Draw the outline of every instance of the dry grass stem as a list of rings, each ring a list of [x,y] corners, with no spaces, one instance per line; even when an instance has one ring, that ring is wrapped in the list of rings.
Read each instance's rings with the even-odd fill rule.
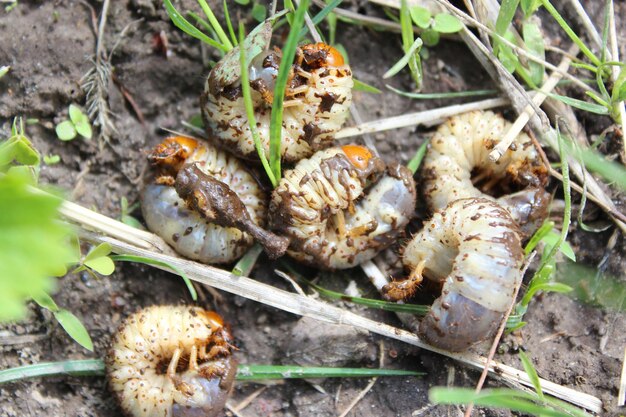
[[[502,139],[489,154],[489,158],[494,162],[498,161],[526,125],[534,113],[534,107],[529,105],[524,110],[518,117],[513,124],[505,134]],[[549,93],[555,88],[558,82],[562,77],[561,72],[553,72],[540,89],[535,95],[532,100],[536,106],[540,106],[546,98]],[[567,71],[571,62],[570,57],[564,57],[558,67],[563,71]],[[574,45],[569,52],[575,55],[578,51],[578,47]]]
[[[568,0],[573,7],[579,20],[579,22],[585,29],[589,37],[595,44],[597,50],[602,50],[602,39],[595,26],[587,13],[584,9],[582,5],[579,0]],[[610,61],[610,55],[607,50],[607,54],[606,58]]]
[[[359,124],[353,127],[348,127],[341,130],[336,134],[335,139],[341,139],[351,137],[367,133],[372,133],[411,126],[422,125],[434,125],[442,123],[446,119],[455,115],[475,110],[485,110],[510,104],[509,100],[501,98],[493,98],[470,103],[454,105],[444,107],[425,111],[406,114]]]
[[[613,1],[609,1],[609,38],[610,52],[614,60],[619,62],[619,52],[616,32],[614,6]],[[621,127],[621,130],[624,135],[626,124],[626,106],[623,100],[617,103],[620,120],[616,121]],[[612,78],[614,82],[619,78],[620,71],[624,69],[614,65],[612,68]],[[626,164],[626,140],[622,139],[622,143],[623,147],[620,155],[623,164]]]

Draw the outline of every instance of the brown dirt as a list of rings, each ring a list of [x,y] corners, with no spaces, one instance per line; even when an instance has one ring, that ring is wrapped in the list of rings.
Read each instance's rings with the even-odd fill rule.
[[[61,164],[42,167],[42,182],[60,187],[72,200],[114,218],[120,215],[120,198],[125,196],[132,203],[138,199],[139,180],[146,165],[145,152],[165,135],[160,128],[181,129],[181,122],[199,113],[198,99],[207,71],[199,43],[180,33],[169,21],[158,0],[113,0],[104,40],[109,47],[121,40],[112,58],[115,77],[131,94],[146,121],[143,126],[116,86],[111,85],[109,100],[118,134],[100,151],[96,141],[61,142],[55,138],[54,125],[66,118],[69,103],[84,104],[85,96],[80,87],[80,78],[90,67],[95,45],[89,8],[81,1],[22,1],[9,13],[0,10],[0,65],[11,65],[11,72],[0,81],[0,137],[7,137],[13,117],[38,118],[38,123],[28,126],[27,133],[42,154],[60,154]],[[240,350],[237,354],[242,363],[328,362],[353,366],[376,366],[379,346],[384,346],[386,367],[422,370],[429,374],[422,378],[381,378],[349,415],[363,416],[459,415],[458,408],[428,405],[427,394],[429,387],[447,385],[474,387],[479,374],[441,356],[374,336],[337,332],[354,341],[353,353],[336,348],[323,323],[301,323],[299,317],[226,293],[223,302],[215,306],[208,297],[206,305],[222,312],[231,324]],[[60,279],[55,301],[81,318],[95,342],[93,354],[72,342],[48,313],[33,305],[28,321],[3,326],[0,331],[0,368],[64,359],[101,358],[105,354],[111,335],[125,317],[140,307],[156,304],[192,302],[179,278],[145,266],[119,263],[113,277],[94,279],[86,274],[73,274]],[[528,322],[519,337],[506,337],[497,359],[519,367],[516,349],[526,349],[541,377],[598,396],[603,400],[609,416],[625,412],[615,408],[621,362],[626,339],[626,324],[621,313],[584,305],[563,295],[550,294],[533,300],[526,318]],[[29,380],[0,387],[0,416],[116,416],[121,413],[106,390],[104,377],[67,378]],[[367,384],[368,380],[328,380],[320,382],[324,394],[305,381],[290,381],[269,387],[241,413],[246,416],[337,416]],[[355,77],[384,89],[382,74],[401,54],[398,37],[341,23],[338,38],[349,52]],[[425,63],[425,91],[443,91],[482,88],[491,84],[461,43],[448,40],[432,51]],[[388,92],[378,95],[357,92],[354,97],[364,121],[447,104],[439,101],[413,102]],[[386,158],[407,161],[423,139],[422,130],[404,129],[375,135],[377,146]],[[571,238],[580,263],[588,265],[594,275],[613,230],[593,234],[573,227]],[[623,287],[625,242],[621,235],[607,260],[606,273],[622,280],[618,285]],[[352,278],[367,292],[371,291],[359,270],[338,274],[333,285],[342,290]],[[153,49],[153,35],[165,30],[170,42],[171,56],[167,59]],[[271,275],[272,265],[266,261],[253,275],[282,288],[286,284]],[[259,385],[238,383],[231,402],[236,404],[257,389]],[[394,315],[345,306],[361,313],[399,326]],[[589,134],[599,134],[607,120],[584,117]],[[362,2],[346,2],[343,7],[380,15],[380,10]],[[393,78],[390,83],[407,91],[411,86],[407,76]],[[235,18],[248,19],[249,9],[236,8]],[[510,412],[481,410],[480,415],[507,416]],[[591,208],[591,222],[604,220],[603,214]],[[618,17],[626,16],[626,4],[617,1]],[[186,0],[178,4],[182,9],[194,7],[194,1]],[[624,26],[618,19],[617,25],[624,47]],[[118,36],[127,25],[132,25],[124,38]],[[341,340],[342,349],[347,349],[352,343]],[[98,11],[102,3],[89,2]]]

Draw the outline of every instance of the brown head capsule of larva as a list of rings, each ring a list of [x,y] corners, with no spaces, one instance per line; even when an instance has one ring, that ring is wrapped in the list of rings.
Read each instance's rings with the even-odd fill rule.
[[[125,415],[131,417],[215,417],[222,411],[235,379],[237,364],[232,355],[232,336],[217,313],[196,307],[174,306],[154,306],[140,310],[127,318],[113,338],[112,344],[106,359],[106,367],[109,386]]]
[[[154,148],[149,157],[156,171],[154,179],[149,177],[142,192],[142,212],[148,228],[160,236],[179,253],[189,258],[210,264],[227,263],[238,259],[253,243],[253,236],[264,237],[260,228],[264,225],[266,213],[266,195],[256,180],[247,170],[241,161],[209,144],[191,138],[175,137],[166,139]],[[193,195],[204,197],[205,206],[189,204]],[[178,178],[180,187],[175,187]]]
[[[347,145],[316,152],[312,157],[302,160],[291,170],[286,171],[279,184],[273,192],[269,210],[270,228],[280,235],[287,236],[291,241],[287,254],[310,265],[327,269],[340,269],[353,267],[371,258],[393,242],[402,232],[405,226],[413,215],[416,201],[415,183],[409,170],[398,165],[386,166],[382,160],[365,147],[357,145]]]
[[[525,235],[530,236],[546,218],[550,195],[544,190],[548,177],[548,172],[542,161],[529,136],[522,132],[496,163],[489,158],[490,151],[494,148],[511,126],[501,115],[488,111],[475,111],[452,117],[442,124],[432,138],[421,168],[424,195],[429,206],[432,211],[443,209],[451,202],[463,198],[479,197],[495,200],[510,212],[513,218],[520,226]]]
[[[351,70],[345,63],[342,56],[334,47],[320,43],[300,46],[296,51],[295,61],[292,65],[284,98],[281,140],[281,156],[285,162],[294,162],[312,155],[315,151],[332,146],[335,132],[339,130],[348,117],[352,96],[353,83]],[[240,79],[229,85],[222,85],[224,77],[218,76],[224,68],[218,64],[209,75],[201,101],[203,118],[210,137],[239,156],[250,159],[258,160],[258,155],[250,129],[242,94]],[[264,149],[269,158],[269,132],[274,88],[282,56],[281,50],[274,48],[261,53],[252,60],[248,71],[257,128]]]
[[[443,284],[442,295],[435,300],[429,312],[420,324],[420,334],[427,342],[440,348],[455,351],[462,350],[493,335],[507,310],[514,301],[515,290],[521,283],[522,275],[520,270],[523,258],[518,227],[507,211],[491,200],[480,198],[455,200],[443,210],[437,211],[420,232],[416,234],[404,249],[403,263],[411,271],[407,279],[393,282],[383,288],[385,298],[392,300],[406,300],[413,295],[424,277]]]

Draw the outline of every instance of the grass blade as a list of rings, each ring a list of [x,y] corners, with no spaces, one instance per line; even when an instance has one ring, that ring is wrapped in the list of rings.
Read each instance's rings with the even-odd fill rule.
[[[541,387],[538,375],[531,361],[522,349],[519,352],[519,356],[525,371],[528,375],[531,382],[539,398],[543,401],[544,397]]]
[[[181,277],[185,283],[190,293],[193,300],[197,302],[197,293],[192,283],[183,271],[173,265],[160,261],[150,258],[140,256],[130,255],[111,255],[110,258],[115,261],[125,261],[129,262],[142,263],[147,265],[165,267],[169,269]]]
[[[407,169],[408,167],[414,175],[421,164],[421,163],[426,153],[429,141],[424,141],[420,146],[416,152],[414,156],[407,165]]]
[[[256,120],[251,95],[248,72],[248,67],[246,55],[246,48],[244,47],[243,24],[240,23],[239,31],[240,41],[239,40],[240,48],[240,72],[242,92],[245,107],[251,133],[255,146],[263,167],[274,188],[279,184],[273,172],[267,159],[265,150],[258,133]]]
[[[279,366],[271,365],[240,365],[238,369],[236,380],[258,380],[279,379],[302,378],[320,378],[337,377],[344,378],[386,376],[422,376],[426,373],[412,371],[388,369],[350,368],[314,367],[305,367],[290,365]]]
[[[233,27],[228,8],[226,0],[223,0],[223,8],[226,22],[228,31],[232,42],[234,46],[238,46],[238,41]]]
[[[239,276],[248,276],[252,270],[259,256],[263,250],[263,248],[259,243],[255,243],[244,255],[237,263],[234,267],[232,271],[233,274]]]
[[[226,46],[221,44],[210,38],[199,30],[183,17],[176,9],[171,2],[171,0],[164,0],[164,5],[168,14],[174,25],[187,34],[227,53],[232,47],[230,49]]]
[[[0,371],[0,384],[12,382],[32,378],[70,375],[71,376],[103,376],[105,373],[105,366],[103,360],[99,359],[90,359],[86,360],[76,360],[57,362],[42,363],[12,368]]]
[[[284,48],[282,57],[274,90],[274,99],[272,105],[270,128],[270,166],[275,178],[276,182],[281,178],[281,141],[283,114],[283,104],[287,81],[295,55],[300,31],[303,26],[305,14],[308,8],[309,0],[302,0],[297,8],[291,25],[291,29]]]
[[[360,91],[377,94],[381,94],[382,92],[381,90],[371,85],[359,80],[355,78],[353,78],[353,90],[356,91]]]
[[[417,38],[413,43],[408,49],[403,57],[399,60],[383,75],[383,79],[389,78],[395,75],[405,67],[413,57],[419,50],[423,44],[422,38]]]
[[[598,104],[585,102],[585,101],[565,96],[552,93],[549,93],[549,96],[575,108],[586,111],[596,114],[603,115],[608,115],[610,110],[606,107]]]
[[[227,48],[227,52],[233,49],[233,46],[228,37],[214,15],[212,10],[205,0],[197,0],[204,12],[221,42]]]
[[[332,12],[332,10],[339,6],[343,0],[334,0],[328,4],[319,12],[314,16],[311,20],[314,25],[317,25],[322,22],[327,15]],[[305,26],[298,35],[298,39],[304,38],[307,34],[309,29]]]

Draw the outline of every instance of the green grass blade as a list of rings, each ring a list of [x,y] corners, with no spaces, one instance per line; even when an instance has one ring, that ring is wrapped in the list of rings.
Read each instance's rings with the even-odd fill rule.
[[[257,128],[256,119],[254,113],[254,109],[252,101],[249,82],[248,67],[246,56],[246,51],[244,45],[244,31],[243,24],[240,23],[239,29],[240,59],[240,75],[243,99],[246,112],[251,133],[255,146],[263,167],[274,188],[279,184],[273,172],[267,159],[264,147],[261,141]]]
[[[602,63],[598,57],[591,51],[571,28],[559,13],[549,0],[542,0],[542,3],[546,9],[552,16],[571,39],[580,49],[583,53],[594,65],[598,66]]]
[[[626,191],[626,169],[624,166],[612,161],[609,161],[600,154],[589,149],[589,150],[582,150],[582,158],[587,169],[597,173],[603,177],[608,181],[612,182],[620,188]]]
[[[498,35],[504,37],[512,21],[518,6],[520,0],[502,0],[501,6],[496,19],[495,30]],[[498,38],[494,38],[494,52],[497,56],[501,41]]]
[[[417,38],[412,44],[406,51],[404,56],[399,60],[383,75],[383,79],[389,78],[395,75],[405,67],[419,50],[423,44],[422,38]]]
[[[234,46],[238,46],[238,41],[230,18],[230,14],[228,8],[226,0],[223,0],[223,8],[226,22],[228,31],[232,42]]]
[[[255,243],[244,255],[237,263],[234,267],[232,271],[233,274],[239,276],[248,276],[252,270],[259,256],[263,252],[263,248],[259,243]]]
[[[403,46],[405,53],[414,45],[415,39],[414,41],[413,23],[409,7],[408,6],[407,0],[401,0],[400,15],[401,35]],[[418,88],[421,86],[422,82],[421,63],[419,54],[411,54],[408,64],[412,76]]]
[[[197,0],[204,12],[221,42],[227,49],[225,50],[229,51],[233,49],[233,46],[225,32],[220,24],[217,20],[212,10],[205,0]]]
[[[535,248],[542,239],[554,228],[555,224],[553,221],[545,221],[542,225],[533,235],[527,244],[524,250],[525,254],[526,255],[530,254]]]
[[[388,376],[422,376],[426,373],[412,371],[388,369],[350,368],[314,367],[305,367],[293,365],[286,365],[282,366],[274,365],[239,365],[236,380],[259,380],[280,379],[303,378],[322,378],[335,377],[346,378],[365,377]]]
[[[303,378],[326,378],[330,377],[347,378],[354,378],[384,376],[422,376],[426,374],[421,372],[391,369],[349,368],[315,367],[305,367],[294,365],[252,365],[240,365],[238,369],[236,379],[240,381],[278,379]],[[0,371],[0,384],[13,382],[31,378],[62,376],[104,376],[106,370],[104,361],[100,359],[89,359],[87,360],[77,360],[43,363],[7,369]]]
[[[328,4],[319,12],[314,16],[311,20],[314,25],[317,25],[322,22],[327,15],[332,12],[332,10],[339,6],[343,0],[334,0]],[[307,26],[303,27],[298,35],[299,40],[305,37],[309,30]]]
[[[183,271],[175,266],[170,264],[166,262],[160,261],[150,258],[140,256],[130,255],[113,255],[109,257],[115,261],[124,261],[138,263],[142,263],[148,265],[165,267],[177,274],[182,278],[186,285],[190,293],[193,300],[196,301],[197,299],[197,293],[192,283]]]
[[[550,97],[561,101],[566,104],[576,108],[596,114],[603,115],[607,115],[611,112],[608,108],[599,104],[591,103],[586,102],[582,100],[576,99],[570,97],[552,93],[548,93]]]
[[[356,91],[361,91],[369,93],[380,94],[383,92],[379,89],[371,85],[359,80],[355,78],[353,78],[353,90]]]
[[[539,378],[537,373],[530,359],[524,352],[525,351],[519,350],[519,356],[525,370],[539,398],[543,401],[544,397],[541,387]]]
[[[421,164],[427,150],[429,141],[424,141],[420,146],[416,152],[414,156],[407,165],[407,169],[408,167],[414,175]]]
[[[43,363],[12,368],[0,371],[0,384],[18,381],[26,379],[41,377],[62,376],[68,375],[73,376],[103,376],[105,373],[105,365],[103,360],[99,359],[90,359],[86,360],[75,360],[56,362]]]
[[[430,93],[413,93],[400,90],[393,87],[389,85],[386,85],[387,88],[394,92],[398,94],[409,98],[418,99],[440,99],[463,98],[468,97],[487,96],[494,95],[498,94],[498,91],[489,89],[483,90],[473,90],[454,92]]]
[[[295,56],[300,31],[303,26],[305,14],[308,8],[309,0],[302,0],[299,4],[294,16],[291,26],[291,30],[289,34],[284,48],[282,57],[274,90],[274,97],[272,106],[270,128],[270,167],[277,182],[281,176],[281,141],[283,114],[283,105],[287,82],[289,75]]]
[[[221,44],[210,38],[199,30],[183,17],[175,8],[170,0],[163,0],[167,12],[174,25],[187,34],[227,53],[232,47],[230,49],[226,46]]]

